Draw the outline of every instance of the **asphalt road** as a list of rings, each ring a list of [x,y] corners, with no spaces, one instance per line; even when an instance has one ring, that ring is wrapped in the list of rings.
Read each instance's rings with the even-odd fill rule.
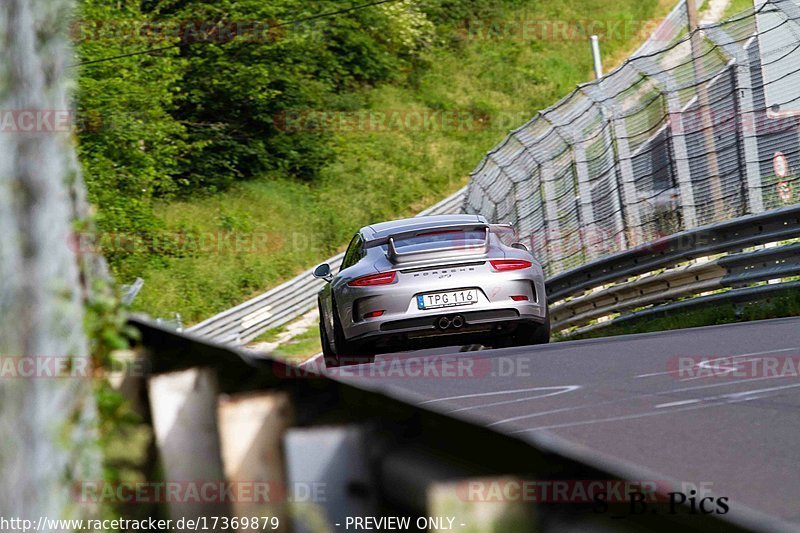
[[[645,469],[662,479],[678,480],[729,498],[732,514],[738,508],[775,517],[800,527],[800,329],[800,318],[793,318],[519,348],[459,353],[454,349],[380,356],[375,364],[335,370],[337,378],[439,411],[470,419],[536,443],[554,437],[599,458]]]

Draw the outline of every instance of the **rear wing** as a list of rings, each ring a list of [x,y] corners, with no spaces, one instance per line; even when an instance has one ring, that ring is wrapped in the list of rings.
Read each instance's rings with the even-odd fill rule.
[[[468,256],[485,256],[488,252],[490,245],[490,228],[488,224],[471,222],[462,224],[453,224],[431,228],[417,229],[395,233],[388,236],[369,241],[364,245],[368,248],[387,245],[387,258],[394,264],[424,260],[434,255],[438,258]],[[482,243],[477,245],[462,243],[464,244],[453,243],[453,245],[435,246],[430,249],[404,252],[398,250],[396,242],[406,238],[414,237],[434,232],[447,232],[449,231],[482,231],[484,235]]]

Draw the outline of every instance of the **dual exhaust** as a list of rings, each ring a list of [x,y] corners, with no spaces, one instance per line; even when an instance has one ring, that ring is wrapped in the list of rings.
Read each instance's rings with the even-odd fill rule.
[[[441,330],[454,329],[460,329],[465,325],[465,321],[462,315],[456,315],[451,318],[446,316],[439,318],[436,323],[437,327]]]

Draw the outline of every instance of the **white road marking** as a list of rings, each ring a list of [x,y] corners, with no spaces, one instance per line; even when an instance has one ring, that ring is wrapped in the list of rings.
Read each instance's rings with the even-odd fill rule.
[[[493,396],[513,394],[528,392],[532,392],[548,390],[556,390],[556,392],[548,394],[542,397],[555,395],[573,391],[581,387],[577,385],[573,385],[569,386],[534,387],[532,388],[511,390],[495,392],[479,393],[433,399],[422,402],[419,405],[427,404],[446,401]]]
[[[515,434],[542,430],[563,428],[598,423],[602,422],[623,421],[627,420],[674,413],[691,410],[716,406],[717,405],[725,405],[724,401],[719,403],[694,405],[666,411],[654,411],[643,413],[598,419],[580,421],[576,422],[552,425],[548,426],[541,426],[534,428],[523,429],[514,431]]]
[[[533,431],[571,427],[594,424],[604,422],[623,421],[660,415],[717,406],[721,406],[729,404],[750,401],[762,398],[761,396],[752,396],[758,393],[772,392],[792,388],[800,387],[800,384],[789,385],[764,389],[734,393],[717,397],[726,399],[706,402],[699,401],[695,402],[690,406],[681,407],[677,409],[657,411],[612,417],[601,419],[595,419],[545,426],[514,431],[513,433],[523,433]]]
[[[700,375],[681,379],[680,381],[682,382],[711,377],[721,377],[720,374],[729,374],[738,370],[740,364],[753,361],[758,361],[760,358],[749,358],[745,356],[734,356],[734,357],[715,359],[716,360],[702,361],[695,365],[698,369],[706,369],[717,373],[710,376],[706,375]],[[726,366],[728,365],[737,365],[735,366]],[[724,364],[721,362],[724,360]]]
[[[484,404],[474,406],[464,407],[446,412],[447,414],[491,407],[516,403],[549,397],[573,391],[581,388],[577,386],[567,386],[565,387],[557,387],[563,390],[560,390],[540,395],[530,396],[527,397]]]
[[[509,418],[487,424],[487,428],[502,424],[541,416],[551,414],[566,412],[595,407],[599,405],[605,405],[616,404],[644,398],[663,396],[667,396],[679,392],[707,389],[711,388],[735,385],[743,383],[779,378],[783,376],[773,376],[769,377],[754,378],[743,380],[721,382],[697,386],[679,388],[666,391],[661,391],[654,393],[648,393],[602,402],[595,402],[572,407],[567,407],[543,412],[524,415]]]
[[[698,366],[703,363],[721,360],[728,360],[734,358],[746,357],[751,356],[773,354],[796,350],[800,350],[799,346],[790,348],[743,354],[739,354],[711,359],[707,361],[702,361],[693,366]],[[669,370],[660,372],[641,374],[633,377],[635,379],[639,379],[663,375],[676,374],[678,370]]]
[[[672,407],[691,404],[698,403],[702,400],[698,399],[691,399],[689,400],[677,401],[655,405],[654,408],[656,409]]]

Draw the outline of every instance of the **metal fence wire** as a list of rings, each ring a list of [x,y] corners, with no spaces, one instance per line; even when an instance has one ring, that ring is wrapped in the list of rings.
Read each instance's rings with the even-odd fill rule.
[[[660,49],[652,38],[624,64],[602,79],[580,86],[559,103],[543,111],[515,131],[487,155],[472,174],[464,202],[464,212],[484,215],[491,221],[513,223],[551,277],[601,257],[635,247],[676,232],[798,203],[797,165],[800,160],[800,6],[793,0],[761,0],[750,10],[718,24],[703,26],[691,33],[686,30],[684,6],[679,4],[659,30]]]

